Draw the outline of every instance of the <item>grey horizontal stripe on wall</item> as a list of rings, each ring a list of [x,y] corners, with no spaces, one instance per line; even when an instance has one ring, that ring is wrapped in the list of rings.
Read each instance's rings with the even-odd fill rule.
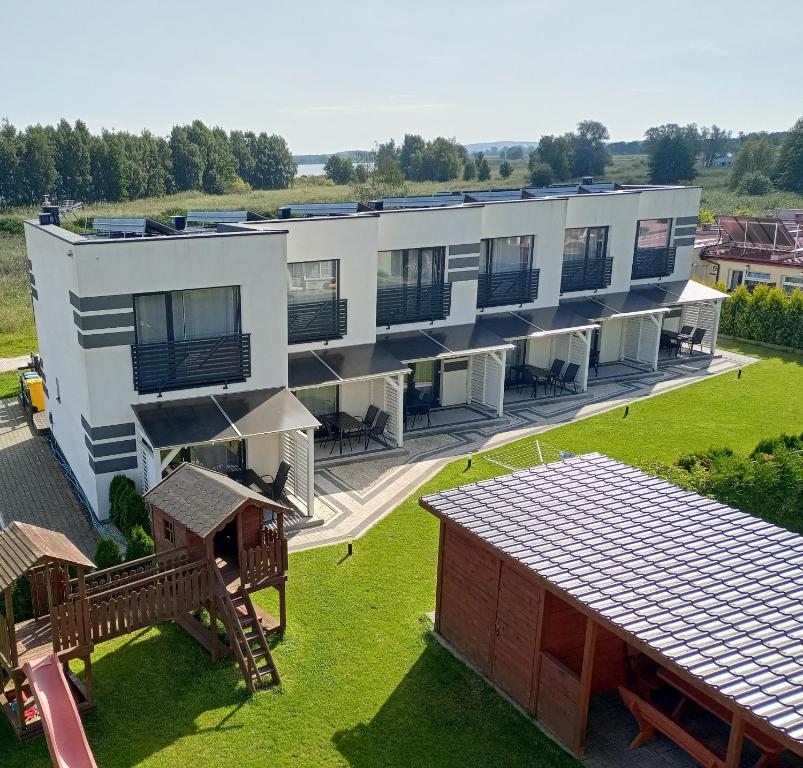
[[[133,330],[129,331],[95,334],[85,334],[77,330],[79,344],[86,349],[93,349],[116,346],[127,346],[133,344],[135,339]]]
[[[77,309],[82,312],[95,311],[102,311],[120,309],[133,309],[133,297],[129,294],[109,295],[105,295],[86,297],[79,297],[70,290],[69,295],[71,304]]]
[[[112,456],[124,454],[131,454],[136,452],[136,441],[132,439],[94,444],[85,434],[85,443],[90,453],[94,457]]]
[[[84,429],[88,436],[94,441],[133,436],[135,433],[135,426],[133,422],[129,423],[123,423],[111,425],[95,427],[91,426],[83,415],[81,415],[81,422]]]
[[[34,299],[38,299],[38,292],[34,286],[31,286],[31,292],[32,296]]]
[[[479,272],[478,268],[473,270],[457,271],[450,272],[448,278],[448,282],[451,283],[474,280],[478,280]]]
[[[687,216],[685,217],[679,217],[675,219],[676,225],[690,225],[694,223],[695,227],[698,221],[698,216]]]
[[[459,360],[453,361],[444,362],[443,366],[444,372],[448,372],[457,371],[467,370],[468,366],[468,360]]]
[[[449,255],[474,254],[479,254],[481,247],[481,243],[469,243],[465,244],[461,244],[449,245]]]
[[[695,238],[693,237],[682,237],[678,238],[674,238],[673,245],[678,246],[686,246],[693,245]]]
[[[695,235],[696,231],[696,226],[690,226],[686,227],[676,227],[674,233],[675,237],[684,236]]]
[[[31,271],[29,274],[29,278],[31,285],[35,285],[36,282],[34,274]]]
[[[479,265],[479,255],[455,257],[449,259],[448,266],[449,269],[473,267],[478,269]]]
[[[129,469],[135,469],[138,465],[136,455],[132,456],[96,461],[90,456],[88,458],[90,467],[95,474],[104,474],[120,472]]]
[[[82,330],[94,330],[125,327],[128,328],[133,328],[134,324],[134,317],[133,312],[107,313],[83,316],[74,311],[73,313],[75,325]]]

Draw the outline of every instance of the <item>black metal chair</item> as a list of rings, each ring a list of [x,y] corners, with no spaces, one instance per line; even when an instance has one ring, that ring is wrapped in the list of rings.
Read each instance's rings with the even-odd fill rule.
[[[556,377],[553,384],[553,394],[557,394],[557,387],[559,386],[561,391],[568,391],[568,386],[571,385],[576,393],[578,392],[576,382],[576,377],[580,367],[578,364],[573,363],[569,363],[564,373]]]
[[[289,473],[292,468],[290,464],[285,461],[281,461],[276,473],[275,477],[268,474],[260,476],[256,478],[252,470],[249,471],[249,476],[252,481],[251,485],[255,485],[260,492],[274,501],[280,501],[284,494],[284,490],[288,479]]]
[[[549,370],[547,381],[545,387],[545,392],[550,383],[554,386],[556,379],[559,378],[563,369],[567,362],[557,358],[553,360]]]
[[[688,346],[689,356],[693,353],[695,346],[700,346],[700,352],[703,353],[702,342],[706,333],[706,329],[702,328],[695,328],[695,329],[690,339],[685,342]]]
[[[328,422],[321,420],[321,426],[315,431],[315,439],[323,449],[329,440],[335,441],[335,436],[331,426]]]
[[[589,360],[589,368],[593,368],[596,377],[598,374],[600,362],[600,353],[598,349],[594,349],[590,351]]]
[[[389,418],[389,414],[380,410],[374,424],[368,429],[366,436],[366,450],[372,438],[386,447],[390,448],[384,435],[384,431]]]
[[[363,425],[368,429],[373,426],[375,420],[380,410],[375,405],[369,405],[365,416],[362,420]]]

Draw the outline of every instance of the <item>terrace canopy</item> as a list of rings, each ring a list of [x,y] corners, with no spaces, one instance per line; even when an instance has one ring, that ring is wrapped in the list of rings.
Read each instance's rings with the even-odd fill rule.
[[[718,502],[677,487],[610,458],[592,453],[424,497],[420,504],[442,520],[436,630],[577,752],[582,752],[590,694],[632,685],[631,653],[643,654],[667,676],[706,698],[732,728],[725,766],[738,766],[744,734],[756,743],[765,738],[803,757],[803,537]]]

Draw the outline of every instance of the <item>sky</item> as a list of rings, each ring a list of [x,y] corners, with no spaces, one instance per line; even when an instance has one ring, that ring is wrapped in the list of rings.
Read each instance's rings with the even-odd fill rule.
[[[410,133],[454,137],[463,143],[517,140],[536,141],[541,135],[567,132],[583,119],[601,120],[615,140],[639,139],[648,127],[668,122],[716,124],[735,131],[785,130],[803,113],[799,85],[803,69],[803,1],[641,0],[424,1],[274,0],[93,2],[81,0],[55,4],[0,0],[0,115],[18,126],[82,119],[94,133],[102,128],[168,134],[173,125],[199,118],[211,126],[283,134],[295,154],[372,148],[375,143]]]

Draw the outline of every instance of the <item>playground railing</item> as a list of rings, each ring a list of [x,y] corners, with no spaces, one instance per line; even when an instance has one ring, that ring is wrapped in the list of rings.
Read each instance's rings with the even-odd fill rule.
[[[281,537],[266,538],[261,546],[241,551],[240,556],[241,582],[243,586],[247,588],[259,584],[264,581],[282,574],[285,570],[284,565],[286,540]]]

